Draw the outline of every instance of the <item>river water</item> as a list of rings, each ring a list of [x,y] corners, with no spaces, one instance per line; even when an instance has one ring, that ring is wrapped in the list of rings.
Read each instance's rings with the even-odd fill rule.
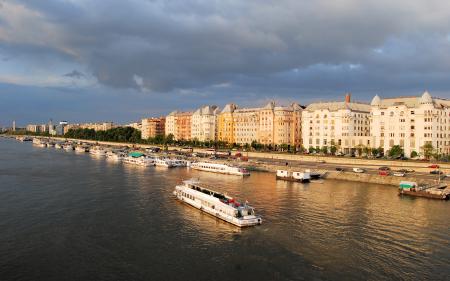
[[[416,198],[398,197],[396,187],[327,180],[322,183],[302,184],[276,181],[273,174],[254,173],[248,178],[221,175],[184,169],[144,168],[109,162],[105,159],[52,148],[41,148],[7,139],[0,139],[0,280],[342,280],[448,280],[450,273],[450,226],[449,222],[450,202]],[[263,225],[241,230],[173,199],[173,187],[182,180],[197,176],[202,181],[243,201],[248,200],[264,220]]]

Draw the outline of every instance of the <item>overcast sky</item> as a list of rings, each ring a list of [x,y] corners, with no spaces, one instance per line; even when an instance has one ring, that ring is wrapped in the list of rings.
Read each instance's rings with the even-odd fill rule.
[[[304,104],[319,100],[342,100],[345,92],[352,92],[353,100],[368,101],[377,93],[382,96],[419,95],[426,89],[434,96],[450,98],[450,1],[446,0],[372,0],[244,0],[196,0],[115,0],[101,1],[79,0],[0,0],[0,125],[9,125],[14,118],[19,124],[47,122],[50,118],[75,122],[109,120],[122,123],[167,113],[175,109],[190,110],[205,104],[216,104],[222,107],[230,101],[242,106],[261,105],[272,99],[284,105],[294,101]]]

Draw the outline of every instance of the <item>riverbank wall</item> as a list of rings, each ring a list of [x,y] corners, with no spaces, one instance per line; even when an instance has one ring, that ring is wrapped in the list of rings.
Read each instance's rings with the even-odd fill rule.
[[[414,174],[403,177],[387,176],[383,176],[375,174],[361,173],[348,172],[342,171],[337,171],[319,168],[314,170],[324,175],[323,178],[326,179],[330,179],[347,181],[365,183],[388,185],[398,187],[401,181],[411,181],[416,182],[420,184],[432,184],[437,183],[433,180],[425,179],[419,176],[415,176]],[[288,169],[293,171],[296,169],[291,167],[287,168],[281,165],[261,164],[251,164],[247,166],[251,169],[249,170],[262,171],[269,172],[275,174],[277,170],[284,170]]]

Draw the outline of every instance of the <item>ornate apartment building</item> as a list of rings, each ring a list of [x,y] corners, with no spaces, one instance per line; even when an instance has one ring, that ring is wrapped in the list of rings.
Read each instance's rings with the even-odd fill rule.
[[[142,119],[141,124],[141,138],[144,139],[153,138],[158,135],[164,135],[165,133],[165,117],[161,117],[157,118],[148,118]]]
[[[174,111],[167,116],[165,122],[165,132],[166,136],[172,134],[175,140],[187,140],[191,139],[191,124],[192,112],[182,112]]]
[[[311,103],[302,113],[302,132],[303,146],[307,149],[311,147],[315,148],[319,148],[335,146],[337,150],[346,153],[352,153],[359,147],[371,147],[373,142],[370,132],[370,112],[371,108],[369,104],[353,102],[351,102],[349,93],[344,101]]]
[[[381,99],[377,94],[373,99],[371,103],[371,133],[375,140],[374,147],[380,147],[387,151],[395,145],[399,145],[403,148],[405,155],[409,157],[413,151],[419,153],[423,153],[423,146],[428,143],[432,145],[439,153],[450,154],[450,100],[446,100],[437,98],[432,98],[428,92],[424,92],[421,97],[407,97],[389,98]]]
[[[204,106],[195,111],[192,115],[191,132],[191,138],[196,139],[200,141],[213,141],[217,139],[217,117],[219,112],[219,108],[214,105],[210,106]]]
[[[283,144],[301,146],[301,114],[302,108],[299,104],[294,104],[284,107],[280,106],[276,106],[274,102],[270,102],[265,107],[259,108],[239,108],[233,104],[227,104],[218,117],[218,140],[230,143],[245,144],[250,144],[254,141],[267,145],[279,145]]]
[[[217,118],[217,139],[224,142],[229,143],[235,143],[234,134],[234,126],[233,113],[237,107],[235,104],[227,104],[224,108],[219,114]]]

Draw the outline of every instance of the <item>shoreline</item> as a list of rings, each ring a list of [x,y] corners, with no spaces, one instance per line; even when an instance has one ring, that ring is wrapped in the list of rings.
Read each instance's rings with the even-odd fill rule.
[[[251,171],[274,173],[278,170],[289,170],[293,171],[307,168],[325,173],[323,179],[331,179],[355,182],[389,185],[398,187],[401,181],[413,181],[422,184],[434,184],[438,178],[434,179],[429,174],[425,174],[431,169],[427,167],[430,162],[402,161],[370,159],[346,158],[342,157],[320,156],[287,154],[270,152],[240,152],[250,159],[247,161],[238,161],[234,159],[224,159],[212,160],[208,159],[208,161],[220,162],[237,165],[248,168]],[[396,170],[406,168],[413,168],[415,172],[404,177],[386,176],[370,173],[356,173],[349,171],[337,171],[330,166],[335,165],[343,167],[349,170],[353,167],[375,170],[383,166],[389,166],[392,170]],[[101,141],[55,137],[51,137],[29,136],[44,138],[51,140],[81,142],[97,145],[103,145],[119,147],[125,147],[137,149],[144,149],[152,147],[162,147],[158,145],[139,144],[116,142]],[[441,169],[450,173],[450,163],[440,164]],[[193,152],[203,153],[208,148],[193,148]],[[168,149],[173,151],[181,148],[174,146],[169,146]],[[448,178],[444,178],[443,182],[448,183]],[[282,161],[289,164],[287,166],[280,163]],[[9,137],[13,138],[16,136],[10,135],[5,135]],[[196,159],[191,157],[189,159]]]

